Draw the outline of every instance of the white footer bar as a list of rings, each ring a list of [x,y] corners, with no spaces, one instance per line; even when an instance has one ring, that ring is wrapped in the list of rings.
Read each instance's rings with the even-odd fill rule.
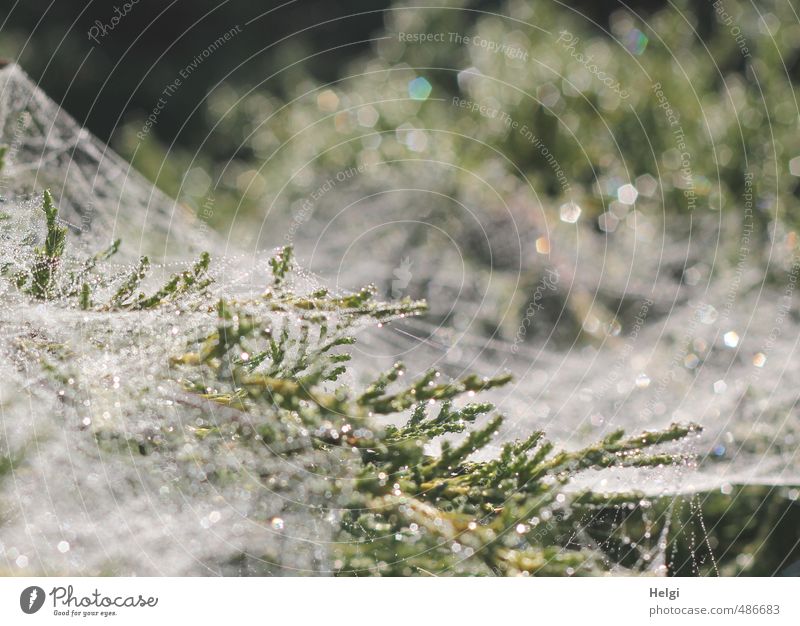
[[[759,625],[800,624],[800,578],[669,579],[607,577],[586,579],[494,579],[417,578],[393,579],[258,578],[0,578],[0,624],[69,624],[86,623],[124,625],[228,624],[235,626],[253,623],[274,624],[324,624],[328,626],[353,626],[370,623],[385,626],[441,623],[462,626],[508,623],[533,625],[567,618],[568,623],[595,626],[605,624],[724,624]]]

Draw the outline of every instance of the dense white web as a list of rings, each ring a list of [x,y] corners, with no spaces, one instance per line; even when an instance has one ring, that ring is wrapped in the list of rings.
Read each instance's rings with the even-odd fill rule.
[[[663,254],[643,253],[634,228],[619,233],[609,251],[607,236],[583,224],[552,230],[549,245],[560,252],[537,262],[535,226],[513,216],[480,216],[459,235],[502,263],[466,264],[457,246],[447,249],[448,226],[431,224],[432,203],[415,215],[402,196],[374,198],[351,219],[334,220],[344,203],[340,194],[330,194],[292,241],[312,272],[299,279],[343,289],[374,281],[385,294],[426,296],[432,313],[361,332],[354,354],[353,380],[363,380],[401,358],[415,374],[435,364],[445,375],[514,373],[514,383],[491,394],[508,418],[503,440],[541,429],[560,446],[572,447],[592,441],[614,429],[655,430],[676,421],[700,423],[704,433],[681,447],[698,455],[698,463],[681,468],[608,471],[584,477],[582,484],[602,491],[633,490],[659,495],[724,488],[732,484],[797,484],[800,480],[796,402],[800,376],[794,356],[799,324],[790,310],[796,294],[782,286],[762,286],[764,274],[755,258],[739,276],[735,269],[714,269],[714,248],[705,244],[715,225],[694,224],[698,245],[663,239]],[[1,488],[0,566],[23,572],[121,574],[256,573],[326,570],[332,526],[309,513],[322,489],[306,468],[338,461],[308,448],[293,465],[271,454],[226,453],[179,434],[204,425],[209,410],[185,399],[168,359],[185,348],[186,336],[202,337],[207,317],[149,311],[103,314],[32,302],[6,279],[0,282],[0,441],[3,453],[19,461]],[[204,249],[217,254],[222,247],[192,213],[154,188],[41,92],[17,66],[0,70],[1,143],[9,146],[3,177],[1,265],[9,272],[30,258],[31,242],[42,241],[41,191],[51,189],[76,251],[92,253],[121,237],[120,268],[147,252],[155,263],[154,282],[189,263]],[[260,290],[268,270],[264,255],[240,253],[214,259],[218,296]],[[517,324],[507,305],[531,297],[549,271],[558,273],[558,284],[545,285],[535,336],[513,343]],[[418,238],[405,229],[389,229],[368,243],[369,254],[345,254],[374,221],[376,229],[400,217],[436,234]],[[165,431],[177,433],[163,451],[149,455],[114,442],[147,441]],[[796,266],[776,252],[769,270],[796,281]],[[212,487],[203,476],[225,465],[239,479]],[[435,189],[438,176],[416,174],[413,187]],[[265,491],[258,476],[277,476],[281,494]],[[272,234],[291,228],[288,219],[272,216]],[[725,305],[733,280],[742,282],[733,308]],[[69,365],[55,376],[50,367],[57,357]],[[650,227],[661,233],[671,230],[651,216]],[[594,340],[570,343],[580,329]],[[370,197],[367,181],[353,197]],[[411,186],[401,171],[393,184]],[[550,334],[568,327],[567,339]]]

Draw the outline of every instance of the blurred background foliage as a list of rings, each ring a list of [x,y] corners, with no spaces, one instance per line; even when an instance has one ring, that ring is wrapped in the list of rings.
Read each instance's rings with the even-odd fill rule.
[[[611,223],[625,218],[627,208],[614,201],[622,184],[635,183],[643,210],[688,211],[686,189],[695,190],[697,210],[719,212],[740,202],[746,171],[754,174],[760,219],[766,222],[798,195],[798,179],[787,175],[790,160],[799,154],[795,86],[800,70],[800,30],[789,3],[768,0],[759,4],[760,18],[748,3],[729,1],[723,7],[733,21],[725,25],[711,3],[677,2],[674,9],[659,2],[637,2],[622,10],[616,2],[489,2],[449,0],[436,8],[407,10],[414,2],[297,2],[267,5],[206,0],[199,2],[139,2],[95,44],[86,34],[98,20],[109,25],[113,6],[25,3],[6,13],[0,53],[18,60],[53,98],[170,193],[198,206],[213,186],[216,206],[213,218],[216,227],[273,205],[284,210],[314,187],[313,174],[298,171],[311,158],[318,173],[408,156],[451,161],[457,153],[460,167],[482,174],[504,191],[518,187],[523,176],[555,203],[566,195],[539,149],[498,119],[486,120],[467,110],[424,102],[456,95],[489,105],[534,130],[565,172],[571,196],[594,217],[607,213]],[[528,54],[525,60],[455,43],[403,43],[397,37],[400,32],[456,32],[514,45]],[[139,137],[164,90],[216,39],[239,24],[242,32],[209,55],[166,100],[150,130]],[[689,180],[681,170],[681,149],[651,86],[657,81],[678,117],[692,161]],[[607,74],[620,80],[629,97],[623,99],[592,75],[576,54],[590,56]],[[497,198],[477,198],[466,177],[452,176],[443,190],[492,206]],[[420,75],[433,86],[429,97],[409,98],[408,83]],[[508,160],[486,159],[486,149],[499,149]],[[577,44],[557,40],[560,31],[567,31]],[[731,24],[742,30],[739,43],[731,34]]]

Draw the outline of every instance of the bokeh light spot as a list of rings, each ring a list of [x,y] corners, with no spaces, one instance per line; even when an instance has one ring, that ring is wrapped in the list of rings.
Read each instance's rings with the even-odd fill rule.
[[[423,77],[417,77],[409,82],[408,87],[408,92],[411,99],[423,101],[428,98],[432,90],[432,86],[428,80]]]

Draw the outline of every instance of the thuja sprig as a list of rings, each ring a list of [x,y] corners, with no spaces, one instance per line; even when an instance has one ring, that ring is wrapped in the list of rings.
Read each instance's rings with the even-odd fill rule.
[[[471,374],[459,380],[442,383],[435,383],[440,374],[432,368],[411,385],[397,392],[370,398],[370,406],[375,413],[385,414],[396,413],[404,410],[419,402],[449,400],[467,393],[476,393],[507,384],[512,379],[508,373],[491,378],[481,377]]]
[[[293,249],[290,245],[280,249],[280,251],[269,260],[273,275],[273,283],[275,287],[281,287],[289,274],[292,266]]]
[[[504,420],[487,401],[463,403],[463,399],[508,383],[509,375],[486,378],[471,375],[447,381],[434,369],[406,382],[406,368],[399,362],[360,391],[329,386],[344,369],[348,354],[338,351],[353,342],[346,329],[367,312],[363,309],[369,289],[347,297],[334,297],[320,289],[311,296],[290,295],[286,279],[264,297],[269,306],[259,314],[241,304],[219,303],[217,331],[201,342],[199,349],[176,358],[173,363],[202,368],[196,376],[188,369],[187,388],[207,399],[249,413],[261,438],[280,449],[280,433],[290,426],[302,429],[319,450],[345,449],[360,455],[354,490],[333,496],[342,498],[336,554],[338,573],[434,573],[559,574],[578,568],[595,571],[608,567],[609,556],[593,548],[572,545],[576,520],[569,517],[572,498],[560,490],[581,472],[608,468],[647,467],[686,462],[685,455],[650,451],[657,446],[683,439],[698,428],[693,425],[675,425],[663,430],[626,438],[620,430],[594,444],[574,451],[559,451],[537,430],[524,439],[504,444],[498,457],[476,462],[472,457],[495,441]],[[310,300],[318,310],[337,312],[341,323],[329,328],[329,315],[290,324],[292,309],[303,311]],[[383,416],[401,416],[410,411],[403,426],[383,424]],[[588,499],[583,492],[576,494],[576,510],[584,510]],[[641,499],[627,494],[616,499],[630,504]],[[543,527],[529,521],[539,519],[557,520]],[[460,550],[468,550],[473,557],[465,561]],[[437,453],[433,442],[444,437]]]
[[[84,283],[81,285],[80,300],[80,306],[81,310],[89,310],[92,306],[91,289],[88,283]]]
[[[608,468],[649,467],[686,462],[686,456],[651,449],[684,438],[699,429],[691,424],[626,437],[621,430],[576,451],[559,451],[537,430],[521,441],[505,443],[496,458],[473,460],[497,438],[504,420],[489,402],[464,401],[508,382],[511,376],[480,377],[473,374],[449,381],[434,369],[406,381],[406,368],[399,362],[360,391],[337,385],[351,356],[345,349],[355,341],[351,331],[364,320],[383,321],[420,312],[425,303],[375,301],[375,288],[367,287],[355,293],[335,296],[323,289],[300,295],[290,289],[292,249],[284,248],[270,263],[273,273],[271,289],[262,297],[243,302],[220,300],[210,314],[215,316],[215,330],[171,362],[184,369],[184,383],[190,397],[200,397],[194,408],[207,401],[226,406],[232,421],[192,430],[209,445],[229,446],[232,434],[239,445],[255,444],[257,453],[265,453],[263,442],[282,454],[294,454],[309,447],[335,454],[356,455],[358,465],[345,464],[347,475],[334,475],[330,492],[336,515],[335,570],[339,573],[439,573],[550,574],[607,569],[611,557],[595,547],[577,546],[573,540],[579,520],[571,513],[604,500],[583,492],[567,495],[563,487],[581,472]],[[96,273],[96,264],[109,258],[120,247],[118,242],[92,258],[54,290],[55,274],[64,252],[66,230],[58,226],[52,198],[46,193],[44,205],[48,228],[44,247],[36,251],[29,288],[37,297],[74,296],[80,308],[106,311],[145,310],[183,301],[189,294],[203,294],[210,283],[210,257],[205,253],[190,269],[173,275],[163,286],[146,296],[143,286],[150,265],[144,256],[128,275],[107,277]],[[90,284],[114,293],[96,306]],[[630,505],[635,493],[606,497],[606,503]],[[200,315],[213,307],[203,306],[195,309]],[[387,416],[400,426],[383,423]],[[352,480],[355,489],[341,489]],[[534,520],[552,520],[544,527]]]
[[[569,547],[577,519],[572,513],[572,499],[559,490],[582,470],[631,466],[628,454],[635,453],[637,465],[654,466],[685,461],[684,455],[646,454],[644,449],[683,438],[698,427],[674,425],[664,430],[622,440],[616,433],[603,441],[574,452],[553,452],[554,447],[541,432],[532,433],[526,440],[505,444],[499,458],[484,462],[468,462],[469,455],[489,442],[501,422],[498,415],[455,446],[443,445],[441,454],[429,456],[421,451],[429,440],[423,433],[416,446],[404,446],[404,457],[398,462],[398,451],[373,448],[359,483],[360,496],[343,522],[343,528],[352,541],[338,544],[344,566],[340,572],[357,571],[377,573],[444,572],[512,574],[521,573],[552,575],[581,567],[584,573],[607,568],[607,556],[594,550]],[[632,506],[643,498],[639,494],[621,494],[592,499],[583,491],[575,495],[577,507],[602,501]],[[424,411],[417,406],[406,428],[439,419],[425,419]],[[455,545],[458,553],[467,547],[475,556],[470,567],[452,552]],[[539,520],[555,520],[541,526]]]
[[[137,289],[148,273],[150,264],[148,257],[142,256],[127,277],[117,289],[106,306],[107,309],[122,308],[126,308],[131,304],[130,300]]]
[[[159,289],[150,296],[140,296],[135,302],[131,304],[129,308],[141,310],[154,308],[179,297],[191,291],[201,291],[210,285],[211,281],[207,274],[210,262],[210,256],[207,252],[203,252],[198,260],[190,270],[175,274]]]
[[[147,295],[140,290],[150,268],[149,258],[142,257],[127,275],[120,277],[118,272],[97,272],[97,264],[106,262],[119,251],[121,240],[117,239],[107,247],[82,262],[65,258],[67,229],[59,225],[57,208],[49,191],[44,190],[42,208],[45,215],[45,230],[44,246],[35,248],[30,268],[13,274],[12,279],[18,287],[37,299],[60,299],[66,302],[72,301],[83,310],[96,309],[102,311],[125,310],[145,310],[157,308],[165,304],[178,302],[189,293],[203,295],[212,281],[209,272],[211,258],[207,252],[202,253],[190,269],[172,275],[162,287]],[[116,285],[112,295],[96,306],[92,297],[93,286],[101,290]],[[61,269],[65,264],[73,268],[69,271]]]
[[[425,404],[418,405],[405,426],[399,428],[392,426],[387,426],[387,440],[393,440],[398,441],[417,438],[430,439],[447,434],[461,433],[481,415],[490,412],[495,407],[490,403],[471,403],[460,409],[455,409],[452,402],[448,401],[443,403],[436,417],[426,418]]]
[[[377,290],[374,285],[367,285],[356,292],[335,297],[326,289],[319,289],[308,294],[300,295],[289,289],[286,281],[293,269],[293,250],[291,246],[285,246],[269,261],[273,274],[273,282],[272,289],[267,290],[263,298],[271,310],[277,312],[302,311],[312,313],[335,313],[353,318],[366,317],[383,321],[395,318],[417,315],[425,311],[428,307],[424,301],[414,301],[407,297],[395,302],[382,302],[374,300]],[[315,316],[305,316],[314,321]]]
[[[177,301],[183,296],[192,292],[201,293],[213,282],[208,274],[210,263],[210,256],[207,252],[203,252],[190,270],[173,274],[162,287],[158,289],[150,295],[140,292],[134,295],[140,288],[150,269],[150,263],[148,257],[144,256],[140,258],[138,262],[110,299],[104,310],[120,309],[133,310],[143,310],[154,309],[167,303]]]
[[[46,231],[44,247],[35,249],[33,265],[30,274],[30,283],[28,290],[31,295],[39,299],[47,299],[51,294],[53,282],[64,251],[67,231],[65,227],[60,226],[57,221],[58,211],[54,204],[52,196],[49,190],[45,190],[43,196],[43,209],[46,219]]]

